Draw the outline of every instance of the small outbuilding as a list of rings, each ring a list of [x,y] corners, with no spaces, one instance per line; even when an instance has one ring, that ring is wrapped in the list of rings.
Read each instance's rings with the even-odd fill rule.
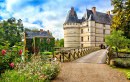
[[[55,43],[55,39],[51,34],[50,36],[49,30],[45,31],[42,30],[44,29],[40,29],[40,31],[25,31],[25,35],[24,39],[25,45],[25,50],[27,50],[31,53],[33,53],[37,54],[39,52],[49,51],[53,51],[54,49]]]

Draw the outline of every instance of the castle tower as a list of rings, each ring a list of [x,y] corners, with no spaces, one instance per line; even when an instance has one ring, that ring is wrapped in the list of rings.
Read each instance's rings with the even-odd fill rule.
[[[97,12],[96,9],[96,7],[92,7],[92,9],[90,10],[86,9],[86,10],[82,18],[83,19],[78,19],[76,12],[73,7],[72,7],[70,11],[68,13],[65,23],[63,24],[64,34],[64,47],[81,47],[96,46],[105,47],[105,45],[106,47],[104,38],[106,35],[110,35],[110,27],[113,15],[110,15],[110,11],[109,11],[106,13]]]
[[[80,23],[78,23],[78,18],[76,12],[73,7],[72,7],[70,11],[68,13],[65,23],[63,24],[64,34],[64,47],[79,47],[80,45]]]

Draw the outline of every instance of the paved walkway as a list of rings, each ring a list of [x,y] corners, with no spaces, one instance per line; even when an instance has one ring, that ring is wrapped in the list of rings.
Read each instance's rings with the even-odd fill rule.
[[[99,50],[97,51],[96,51],[86,55],[87,56],[84,56],[73,61],[73,62],[80,63],[98,63],[102,64],[106,63],[106,59],[107,55],[106,54],[106,50]]]
[[[61,70],[60,74],[56,77],[56,79],[51,82],[129,82],[126,78],[124,74],[121,72],[108,66],[107,64],[98,64],[101,63],[106,63],[104,62],[106,58],[105,55],[105,50],[101,50],[88,54],[88,56],[85,56],[76,60],[72,62],[66,63],[62,63],[61,66]],[[91,58],[93,59],[90,59]]]

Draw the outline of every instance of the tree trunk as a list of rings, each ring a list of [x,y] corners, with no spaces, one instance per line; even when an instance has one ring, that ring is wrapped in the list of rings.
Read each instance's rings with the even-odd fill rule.
[[[118,58],[118,48],[116,46],[116,50],[117,56]]]

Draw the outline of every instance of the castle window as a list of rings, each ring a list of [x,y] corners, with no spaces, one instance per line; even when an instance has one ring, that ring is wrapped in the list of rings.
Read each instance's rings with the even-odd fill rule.
[[[81,44],[81,47],[83,47],[83,44]]]
[[[89,33],[89,29],[88,27],[88,31]]]
[[[81,29],[81,33],[83,33],[83,29]]]
[[[83,37],[81,37],[81,41],[83,42]]]
[[[43,39],[40,39],[40,42],[43,43]]]
[[[103,42],[105,42],[105,39],[103,39]]]
[[[105,24],[103,24],[103,27],[105,27]]]
[[[103,29],[103,34],[105,34],[105,29]]]
[[[88,42],[89,40],[89,35],[88,37]]]

